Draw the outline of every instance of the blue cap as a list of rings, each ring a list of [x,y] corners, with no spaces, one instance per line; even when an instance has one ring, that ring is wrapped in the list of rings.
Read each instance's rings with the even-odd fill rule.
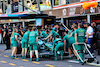
[[[51,24],[51,26],[54,26],[54,24]]]

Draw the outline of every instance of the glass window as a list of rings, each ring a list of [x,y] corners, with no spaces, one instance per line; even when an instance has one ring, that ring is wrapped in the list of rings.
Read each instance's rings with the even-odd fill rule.
[[[3,14],[7,13],[6,12],[7,6],[7,0],[3,1],[5,0],[1,0],[1,6]]]
[[[28,8],[29,8],[33,10],[38,10],[38,7],[37,0],[25,0],[25,6],[27,7],[29,7],[24,9],[28,10]]]
[[[59,0],[54,0],[54,6],[59,5]]]
[[[10,2],[12,1],[8,0],[8,4],[10,4]]]
[[[66,4],[68,0],[54,0],[53,3],[54,1],[54,6],[61,5],[62,5]]]
[[[6,15],[7,14],[11,14],[11,0],[8,0],[7,3]]]
[[[0,0],[0,10],[2,8],[1,5],[2,5]]]
[[[80,2],[80,0],[69,0],[69,4],[70,3]]]
[[[61,5],[73,3],[80,2],[80,0],[52,0],[53,6]],[[83,0],[86,1],[90,1],[88,0]]]
[[[25,8],[21,5],[23,5],[23,1],[21,0],[19,0],[18,4],[18,8],[19,12],[25,11],[24,10],[23,8]]]
[[[34,10],[38,10],[38,5],[37,0],[31,0],[32,5],[31,6],[32,9]]]
[[[13,0],[11,7],[12,5],[12,13],[14,13],[18,12],[18,1],[17,0]]]
[[[0,0],[0,14],[2,14],[2,9],[1,5],[2,5]]]
[[[44,10],[51,9],[51,1],[49,0],[41,0],[40,3],[40,10]]]
[[[61,3],[59,4],[66,4],[66,0],[60,0]]]

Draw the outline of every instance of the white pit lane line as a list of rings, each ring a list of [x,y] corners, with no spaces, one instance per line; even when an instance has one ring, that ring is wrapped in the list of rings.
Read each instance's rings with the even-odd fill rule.
[[[99,66],[100,67],[100,64],[94,63],[86,63],[86,64],[95,66]],[[67,61],[73,63],[79,63],[79,61],[71,60]]]

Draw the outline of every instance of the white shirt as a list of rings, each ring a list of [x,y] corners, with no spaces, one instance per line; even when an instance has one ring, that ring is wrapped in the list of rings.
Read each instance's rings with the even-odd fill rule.
[[[93,33],[93,28],[90,26],[88,27],[86,32],[90,35],[89,38],[94,38],[92,37],[94,36],[89,34]]]

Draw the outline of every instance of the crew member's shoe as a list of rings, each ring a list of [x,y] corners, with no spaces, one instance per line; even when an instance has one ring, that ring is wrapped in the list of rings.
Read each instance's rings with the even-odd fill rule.
[[[70,61],[72,58],[73,57],[69,57]]]
[[[16,55],[15,58],[18,58]]]
[[[30,61],[32,61],[32,58],[30,58]]]
[[[57,61],[57,58],[53,59],[56,61]]]
[[[11,56],[12,59],[14,59],[14,56]]]
[[[78,61],[79,61],[79,59],[75,60]]]
[[[26,56],[24,56],[24,59],[26,59]]]
[[[82,63],[81,59],[80,61],[79,59],[79,63]]]
[[[39,58],[36,58],[37,63],[39,60]]]
[[[61,60],[63,60],[63,57],[61,55]]]
[[[77,59],[77,56],[74,57]]]
[[[22,59],[24,59],[24,56],[22,56]]]

